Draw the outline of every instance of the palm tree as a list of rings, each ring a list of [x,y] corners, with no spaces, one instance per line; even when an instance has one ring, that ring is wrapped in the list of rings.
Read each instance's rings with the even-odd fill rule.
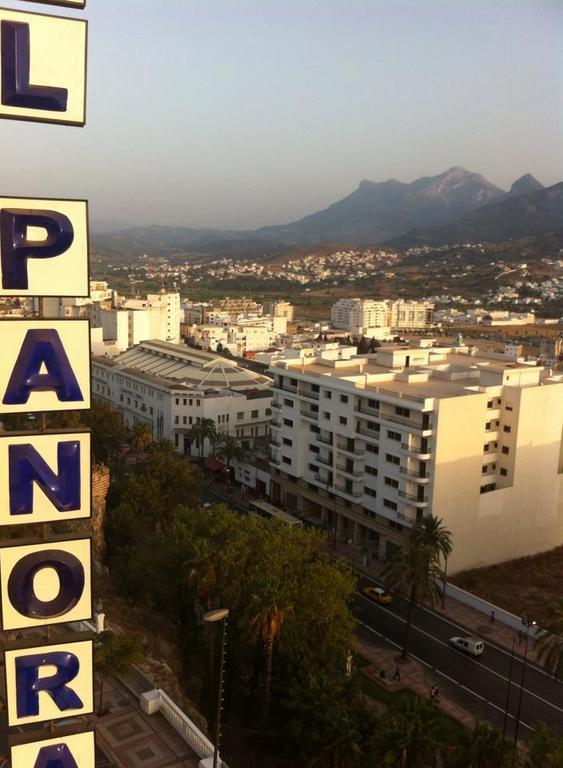
[[[563,599],[560,599],[557,603],[553,610],[553,616],[542,631],[538,635],[534,643],[538,658],[547,672],[561,680],[563,676]]]
[[[377,749],[381,756],[381,761],[377,764],[407,768],[424,768],[435,765],[436,752],[440,749],[442,738],[441,734],[442,726],[439,713],[430,702],[410,694],[391,707],[380,721],[376,738]]]
[[[255,596],[255,602],[250,623],[257,636],[263,644],[266,652],[266,663],[264,687],[264,721],[267,721],[271,697],[273,660],[274,645],[290,610],[281,606],[279,601],[274,595],[272,590],[266,589],[265,593],[259,597]]]
[[[386,587],[409,598],[409,604],[404,633],[401,656],[405,661],[408,657],[408,643],[414,607],[418,601],[429,599],[433,605],[439,597],[440,593],[437,581],[443,577],[435,551],[430,546],[419,543],[414,535],[411,535],[395,556],[387,565],[383,573],[383,579]]]
[[[506,765],[511,751],[511,745],[504,740],[501,733],[487,723],[477,721],[473,730],[464,730],[454,751],[454,762],[455,768],[501,768]]]
[[[234,437],[228,434],[220,434],[217,439],[215,446],[215,455],[224,462],[230,468],[232,460],[241,460],[243,456],[243,451],[238,440]]]
[[[537,768],[539,765],[542,768],[560,768],[563,764],[563,739],[556,730],[539,721],[535,726],[535,730],[527,743],[527,755],[524,760],[523,765],[527,768]]]
[[[452,534],[443,524],[442,519],[432,515],[422,517],[413,530],[413,537],[421,544],[430,546],[438,558],[443,557],[444,563],[444,571],[442,593],[442,606],[443,608],[445,595],[447,574],[447,567],[448,559],[453,549],[452,538]]]
[[[152,439],[153,437],[151,428],[147,422],[137,422],[133,428],[133,447],[136,452],[140,454],[145,453],[152,443]]]
[[[96,663],[95,667],[100,680],[98,716],[102,716],[104,708],[104,690],[105,680],[112,676],[127,676],[132,666],[140,662],[142,655],[141,647],[135,637],[119,635],[111,631],[104,631],[96,636]]]
[[[206,441],[214,445],[217,440],[217,428],[214,420],[207,418],[201,418],[192,427],[188,434],[190,441],[195,443],[199,451],[200,458],[203,459]]]

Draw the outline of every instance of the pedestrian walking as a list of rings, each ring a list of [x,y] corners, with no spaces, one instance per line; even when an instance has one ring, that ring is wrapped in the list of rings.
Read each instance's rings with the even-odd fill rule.
[[[393,677],[393,679],[400,682],[401,679],[400,672],[398,665],[396,665]]]
[[[495,620],[495,611],[493,610],[491,610],[490,619],[491,623],[494,624]]]

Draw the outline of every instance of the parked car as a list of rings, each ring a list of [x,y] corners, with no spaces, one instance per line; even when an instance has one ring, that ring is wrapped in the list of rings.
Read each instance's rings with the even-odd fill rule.
[[[393,598],[391,594],[386,591],[382,588],[378,587],[365,587],[362,591],[365,596],[380,604],[388,604],[393,602]]]
[[[449,638],[449,642],[452,646],[473,657],[477,657],[483,654],[485,646],[482,640],[469,636],[463,637],[457,636]]]

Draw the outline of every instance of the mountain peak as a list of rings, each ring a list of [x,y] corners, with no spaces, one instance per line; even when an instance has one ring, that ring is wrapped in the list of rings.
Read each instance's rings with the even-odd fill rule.
[[[515,181],[512,185],[510,190],[509,195],[512,196],[533,192],[544,188],[544,185],[539,182],[532,174],[526,173]]]

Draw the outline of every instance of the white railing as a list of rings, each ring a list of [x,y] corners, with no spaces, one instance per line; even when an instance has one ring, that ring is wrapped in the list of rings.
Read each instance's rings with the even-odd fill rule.
[[[161,688],[147,693],[151,698],[151,713],[158,711],[168,722],[181,737],[200,758],[202,761],[213,757],[214,751],[214,746],[211,742],[197,727],[190,719],[172,700]],[[220,759],[219,765],[223,768],[228,768],[227,764]]]

